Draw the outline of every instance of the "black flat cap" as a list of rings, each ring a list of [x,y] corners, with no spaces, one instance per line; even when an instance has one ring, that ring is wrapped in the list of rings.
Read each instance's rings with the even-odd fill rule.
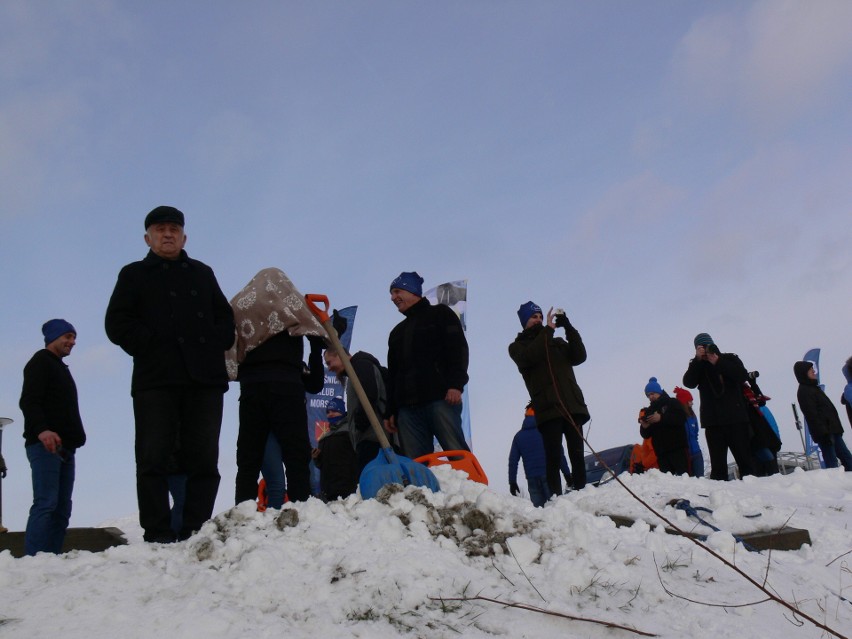
[[[145,219],[145,230],[153,224],[162,223],[174,223],[184,228],[185,223],[184,214],[176,208],[169,206],[158,206],[149,212]]]

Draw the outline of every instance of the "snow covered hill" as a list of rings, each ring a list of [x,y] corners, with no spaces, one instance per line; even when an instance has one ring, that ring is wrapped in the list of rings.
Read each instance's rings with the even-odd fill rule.
[[[0,638],[60,637],[183,638],[419,637],[604,638],[645,636],[637,632],[663,637],[772,638],[849,637],[852,629],[852,473],[825,470],[723,483],[651,473],[623,478],[629,488],[687,531],[710,533],[706,544],[755,579],[835,632],[833,636],[772,601],[744,578],[686,538],[666,534],[649,512],[615,482],[570,493],[537,510],[525,499],[500,495],[446,467],[437,468],[443,491],[434,494],[414,488],[391,490],[374,500],[363,501],[357,496],[328,505],[316,500],[258,514],[249,502],[220,514],[187,542],[167,546],[144,544],[133,517],[103,523],[125,529],[131,544],[101,553],[72,552],[67,555],[13,559],[8,552],[0,553]],[[729,534],[776,529],[785,525],[809,530],[813,543],[795,551],[750,553]],[[702,515],[724,532],[714,532],[667,504],[678,497],[713,511]],[[605,513],[638,519],[632,527],[619,527]],[[557,614],[547,614],[506,604],[520,604]],[[635,629],[608,628],[597,621]]]

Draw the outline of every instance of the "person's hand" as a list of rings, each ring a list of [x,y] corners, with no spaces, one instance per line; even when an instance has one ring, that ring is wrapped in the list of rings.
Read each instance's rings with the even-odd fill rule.
[[[509,484],[510,490],[510,494],[514,496],[516,496],[520,494],[520,489],[517,483],[515,482],[510,482]]]
[[[38,438],[44,446],[46,450],[52,454],[56,453],[62,445],[62,441],[60,437],[55,431],[45,430],[39,434]]]
[[[654,424],[660,422],[662,416],[656,412],[645,416],[644,421],[647,424]]]
[[[395,416],[392,416],[384,420],[383,424],[386,431],[392,434],[396,434],[398,431],[395,420]]]
[[[462,403],[462,392],[459,390],[450,388],[447,392],[445,397],[445,401],[449,404],[454,406]]]
[[[706,355],[707,355],[705,347],[702,345],[698,345],[700,346],[696,346],[696,351],[695,358],[699,360],[706,360]]]
[[[311,452],[311,458],[315,460],[319,457],[320,453],[320,452],[319,448],[313,448]]]
[[[556,328],[554,312],[553,306],[548,311],[546,321],[546,325],[552,328]]]
[[[560,327],[566,330],[566,331],[572,328],[570,321],[564,313],[560,313],[555,315],[555,326]]]

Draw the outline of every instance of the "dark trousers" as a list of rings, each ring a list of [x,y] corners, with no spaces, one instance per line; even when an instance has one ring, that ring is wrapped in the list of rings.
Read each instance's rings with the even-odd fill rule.
[[[667,451],[660,453],[655,450],[660,471],[677,475],[684,475],[688,474],[689,468],[688,448],[684,447]]]
[[[310,469],[311,447],[308,431],[304,390],[293,391],[281,390],[282,384],[278,383],[264,382],[242,386],[239,411],[240,421],[237,448],[237,470],[235,492],[235,503],[256,499],[258,478],[263,462],[267,437],[271,433],[279,442],[285,467],[287,484],[287,496],[290,501],[306,501],[310,495]]]
[[[739,469],[740,477],[754,474],[752,467],[749,439],[750,424],[746,422],[733,424],[717,425],[705,428],[706,439],[708,447],[711,467],[711,479],[724,481],[728,479],[728,464],[727,451],[730,450]]]
[[[220,479],[218,468],[219,439],[223,407],[223,391],[218,388],[187,385],[140,391],[134,394],[133,402],[136,425],[135,455],[136,459],[137,493],[140,521],[145,540],[163,542],[173,540],[175,535],[171,528],[171,516],[169,498],[169,475],[175,474],[175,458],[180,471],[186,476],[185,499],[181,528],[177,535],[178,540],[187,538],[212,516]]]
[[[546,475],[548,485],[553,494],[562,495],[560,468],[562,453],[562,438],[564,434],[571,467],[573,487],[578,490],[584,488],[586,484],[586,475],[584,455],[584,444],[581,433],[567,420],[563,418],[558,418],[537,425],[538,429],[542,436],[545,450]]]

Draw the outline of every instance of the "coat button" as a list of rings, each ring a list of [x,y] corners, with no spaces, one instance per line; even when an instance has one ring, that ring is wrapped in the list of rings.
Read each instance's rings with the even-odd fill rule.
[[[185,341],[183,337],[177,337],[179,338],[177,340],[179,344],[183,344],[184,342]]]
[[[199,337],[199,342],[203,344],[206,343],[206,338],[202,336],[203,337]]]
[[[204,313],[199,311],[197,314],[198,319],[199,318],[203,318],[204,317]]]
[[[196,296],[198,295],[197,291],[193,289],[193,290],[190,291],[191,296]]]
[[[173,290],[169,292],[169,295],[174,298],[175,297],[177,297],[177,295],[176,291]]]

